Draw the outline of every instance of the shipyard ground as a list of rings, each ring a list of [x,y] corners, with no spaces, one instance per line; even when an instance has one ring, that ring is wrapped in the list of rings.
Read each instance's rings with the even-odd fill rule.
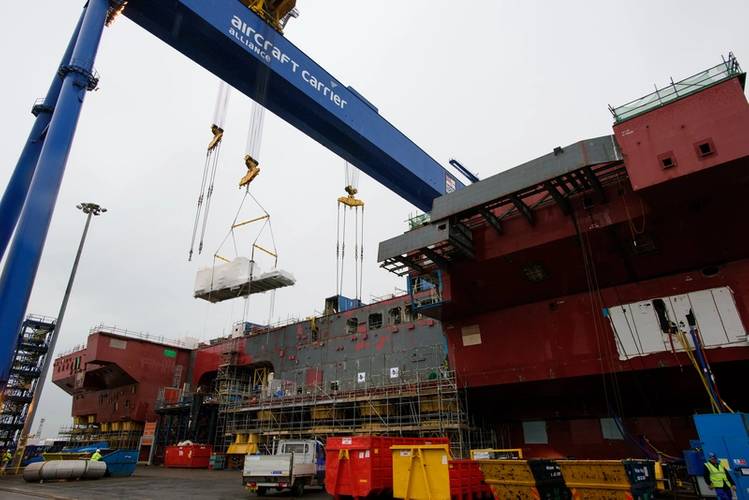
[[[218,471],[175,469],[139,466],[134,476],[127,478],[107,478],[99,480],[81,481],[46,482],[42,484],[25,483],[21,477],[8,476],[0,478],[0,499],[24,500],[38,498],[94,500],[115,499],[155,499],[159,500],[216,499],[245,499],[257,497],[243,488],[240,471]],[[304,499],[315,500],[331,498],[325,492],[317,489],[310,489],[305,492]],[[291,493],[268,494],[266,498],[293,498]]]

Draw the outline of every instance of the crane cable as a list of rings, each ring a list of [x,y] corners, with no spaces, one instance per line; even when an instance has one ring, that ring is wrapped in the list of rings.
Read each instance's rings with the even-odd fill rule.
[[[354,299],[361,300],[363,285],[364,230],[364,202],[355,197],[358,192],[359,170],[348,162],[345,162],[345,190],[349,195],[338,198],[336,256],[336,287],[337,295],[342,295],[344,286],[347,225],[347,218],[349,210],[353,209],[354,217]],[[341,211],[343,215],[343,222],[341,225]],[[359,210],[361,207],[361,216]]]
[[[198,249],[198,254],[202,252],[212,196],[223,136],[226,117],[231,89],[229,85],[220,80],[211,129],[213,136],[207,147],[201,183],[189,252],[188,261],[192,260],[198,228],[202,213],[203,221]],[[205,201],[205,210],[203,213],[203,205]]]

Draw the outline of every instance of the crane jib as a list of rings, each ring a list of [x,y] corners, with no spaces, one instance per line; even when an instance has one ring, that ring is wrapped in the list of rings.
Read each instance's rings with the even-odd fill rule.
[[[292,72],[300,74],[301,78],[313,88],[340,108],[344,109],[348,102],[331,87],[339,87],[338,83],[331,79],[330,87],[317,77],[308,69],[300,69],[300,65],[269,40],[245,23],[238,16],[233,16],[229,33],[240,43],[248,48],[268,64],[274,59],[284,65],[289,65]]]
[[[434,198],[464,187],[451,173],[380,115],[377,108],[352,89],[339,81],[277,31],[237,0],[130,0],[124,12],[126,16],[258,103],[422,210],[430,211]]]

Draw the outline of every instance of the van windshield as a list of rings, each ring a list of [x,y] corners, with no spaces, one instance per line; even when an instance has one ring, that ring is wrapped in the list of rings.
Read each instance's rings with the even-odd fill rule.
[[[302,443],[288,443],[284,445],[284,453],[293,453],[302,454],[307,452],[307,445]]]

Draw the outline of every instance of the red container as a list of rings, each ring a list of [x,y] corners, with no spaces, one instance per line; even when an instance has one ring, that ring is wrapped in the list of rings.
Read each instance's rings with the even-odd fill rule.
[[[390,493],[393,487],[391,446],[415,444],[448,444],[449,440],[445,438],[414,438],[363,436],[353,437],[335,437],[327,439],[326,448],[326,474],[325,483],[326,491],[335,498],[346,496],[357,498],[361,498],[376,494]]]
[[[454,500],[470,500],[478,498],[492,498],[491,489],[485,484],[483,474],[480,469],[478,462],[470,460],[451,460],[448,462],[451,497]]]
[[[175,388],[165,387],[163,391],[163,395],[164,403],[169,404],[175,404],[179,402],[180,396],[180,388]]]
[[[204,445],[195,444],[186,446],[170,446],[166,448],[164,459],[164,466],[168,468],[208,468],[212,449],[210,445]]]

